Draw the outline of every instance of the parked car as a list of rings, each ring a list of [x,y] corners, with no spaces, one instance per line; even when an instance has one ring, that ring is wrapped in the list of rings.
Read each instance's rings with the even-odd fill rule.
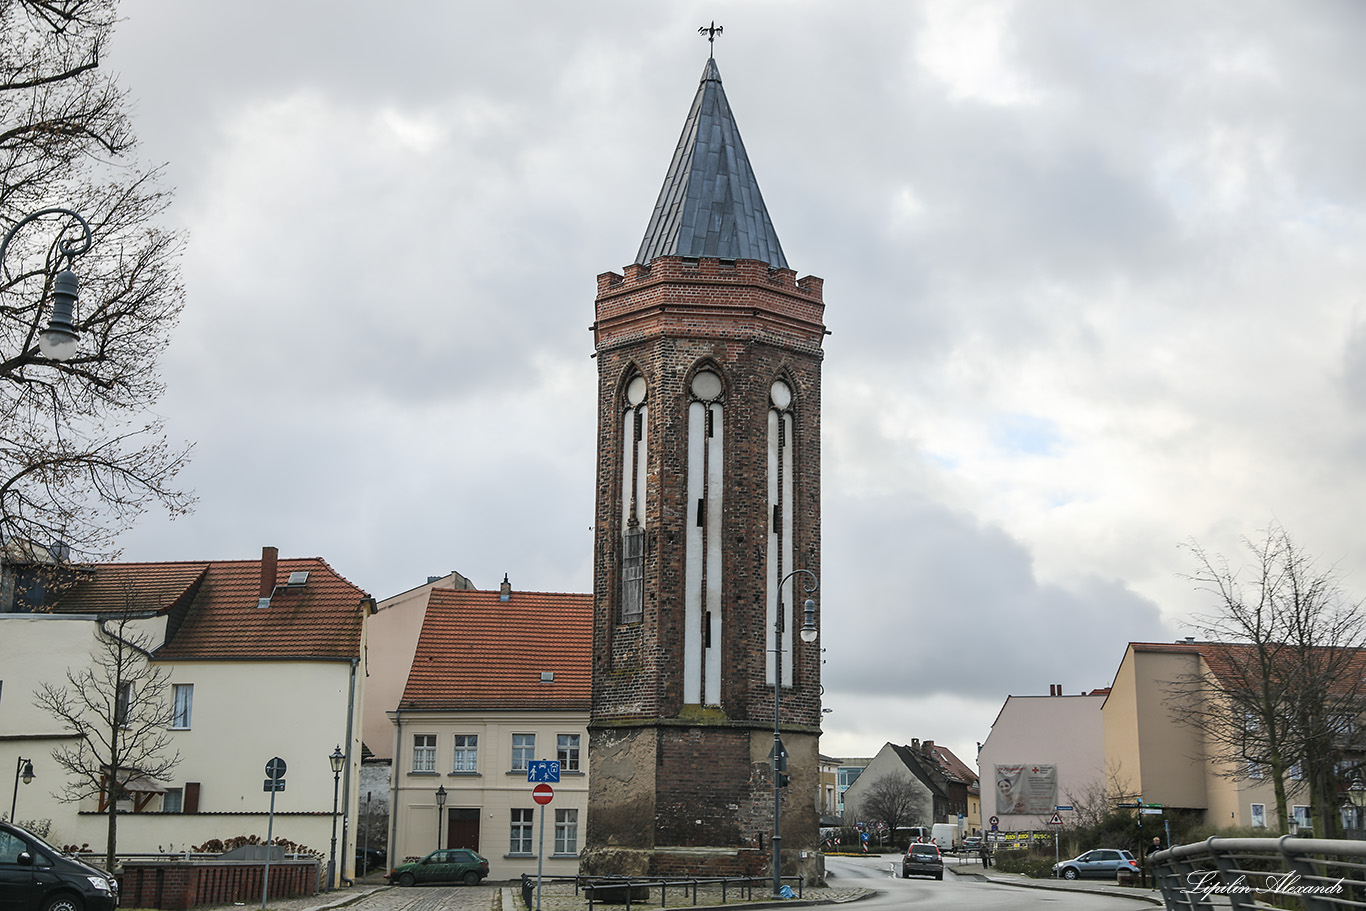
[[[371,870],[384,869],[386,861],[386,851],[377,849],[368,849],[356,847],[356,868],[359,875],[363,875]]]
[[[980,851],[982,844],[982,836],[965,836],[962,847],[964,852],[973,853]]]
[[[930,840],[938,846],[943,853],[953,853],[957,848],[957,843],[960,833],[958,827],[952,824],[936,823],[932,827]]]
[[[1053,872],[1056,877],[1071,880],[1082,878],[1107,878],[1114,879],[1120,871],[1130,872],[1136,876],[1140,873],[1139,867],[1130,851],[1113,849],[1094,849],[1074,858],[1054,865]]]
[[[101,870],[66,856],[34,834],[18,826],[0,821],[0,906],[18,911],[114,911],[118,904],[118,886],[115,878]]]
[[[902,878],[908,878],[913,875],[933,876],[937,880],[943,880],[943,862],[941,854],[937,846],[928,842],[910,844],[902,861]]]
[[[392,869],[388,876],[389,882],[404,886],[419,884],[452,883],[458,882],[473,886],[479,884],[489,873],[489,861],[470,849],[446,849],[436,851],[419,861],[399,865]]]

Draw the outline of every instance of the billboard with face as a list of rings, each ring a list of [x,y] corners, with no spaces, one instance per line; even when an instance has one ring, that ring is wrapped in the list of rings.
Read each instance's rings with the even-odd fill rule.
[[[995,765],[995,814],[1000,815],[1041,815],[1052,814],[1057,804],[1057,775],[1056,766],[1052,764]]]

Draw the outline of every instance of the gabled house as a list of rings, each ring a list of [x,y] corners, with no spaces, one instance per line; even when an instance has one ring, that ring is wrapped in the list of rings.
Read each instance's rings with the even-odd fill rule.
[[[908,820],[908,824],[928,826],[937,823],[950,823],[966,830],[969,805],[969,788],[976,784],[976,775],[949,750],[928,740],[913,739],[910,745],[886,744],[844,793],[845,825],[869,822],[861,805],[862,796],[885,777],[892,776],[906,780],[918,794],[928,816],[915,820]]]
[[[265,764],[276,757],[286,760],[285,790],[276,792],[273,835],[328,855],[331,847],[335,781],[338,799],[339,873],[351,870],[347,822],[356,812],[366,619],[374,601],[320,558],[280,559],[275,548],[265,547],[260,560],[200,561],[57,565],[11,570],[11,578],[24,580],[0,607],[0,767],[31,759],[36,777],[15,796],[17,820],[51,820],[50,841],[103,848],[106,799],[120,800],[117,848],[121,854],[183,851],[210,840],[245,835],[266,838],[271,794],[264,792]],[[145,635],[148,662],[168,677],[164,698],[173,706],[169,749],[180,758],[164,782],[123,769],[99,797],[63,803],[65,781],[50,755],[54,747],[71,741],[71,733],[33,701],[40,685],[65,683],[67,672],[90,665],[102,642],[116,635],[130,641]],[[335,779],[329,758],[339,747],[345,760]]]
[[[546,875],[576,875],[587,821],[588,797],[587,729],[591,697],[592,595],[514,591],[505,579],[500,592],[434,588],[429,591],[420,635],[402,697],[388,714],[394,730],[390,847],[391,865],[422,857],[439,847],[474,849],[490,860],[490,879],[505,880],[536,871],[539,853]],[[561,772],[551,802],[543,807],[534,802],[527,763],[537,760],[559,760]]]

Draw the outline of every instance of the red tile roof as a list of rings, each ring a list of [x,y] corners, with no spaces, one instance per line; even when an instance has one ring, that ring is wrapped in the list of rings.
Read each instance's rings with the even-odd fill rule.
[[[258,607],[262,568],[261,560],[97,564],[81,568],[81,579],[54,604],[52,610],[65,613],[115,613],[130,609],[168,612],[167,642],[154,652],[159,659],[190,660],[323,660],[359,658],[366,593],[335,572],[322,558],[279,559],[274,580],[277,589],[268,608]],[[291,572],[308,571],[307,582],[297,590],[284,588]]]
[[[970,784],[975,784],[979,776],[967,766],[948,748],[935,744],[932,749],[939,764],[948,772],[961,780]]]
[[[97,564],[78,567],[75,585],[60,596],[60,600],[53,606],[53,612],[99,614],[153,611],[163,613],[180,604],[188,603],[209,564],[202,561],[188,562]]]
[[[403,710],[480,710],[489,708],[588,711],[591,699],[592,595],[512,591],[509,601],[501,601],[498,591],[432,589],[430,595],[418,645],[399,708]],[[542,682],[544,672],[554,673],[553,682]]]

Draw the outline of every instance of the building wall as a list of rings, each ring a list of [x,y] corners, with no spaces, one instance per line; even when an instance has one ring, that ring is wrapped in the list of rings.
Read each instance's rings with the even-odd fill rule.
[[[390,759],[394,733],[387,713],[398,707],[413,660],[425,615],[428,597],[432,588],[471,589],[470,581],[458,573],[452,572],[436,580],[378,602],[374,612],[367,620],[368,656],[370,675],[366,681],[362,739],[375,759]]]
[[[1054,695],[1050,696],[1008,696],[978,754],[978,767],[982,784],[977,824],[989,828],[989,817],[997,816],[999,831],[1026,831],[1038,829],[1047,822],[1034,815],[1006,813],[996,801],[995,766],[1037,763],[1055,765],[1057,770],[1057,804],[1075,804],[1091,787],[1105,787],[1106,775],[1105,735],[1101,710],[1106,698],[1100,695]]]
[[[169,674],[169,683],[194,685],[190,728],[170,731],[171,747],[181,758],[165,787],[183,789],[187,781],[200,784],[199,813],[162,813],[164,796],[153,797],[143,812],[121,813],[117,824],[119,853],[179,852],[214,838],[267,834],[270,795],[263,791],[264,764],[276,755],[287,761],[286,790],[276,795],[275,834],[328,855],[330,849],[333,778],[328,758],[337,744],[345,751],[351,666],[349,662],[158,662]],[[0,615],[0,763],[11,769],[20,755],[33,760],[36,776],[30,785],[19,784],[16,815],[19,820],[52,820],[51,842],[105,848],[107,821],[94,797],[75,804],[60,801],[67,780],[50,756],[52,749],[65,741],[57,721],[33,705],[32,694],[41,681],[62,682],[66,661],[59,667],[52,657],[88,655],[95,644],[94,621],[47,615]],[[358,772],[362,667],[357,670],[351,776]],[[351,812],[355,811],[356,789],[351,788]]]
[[[1201,671],[1199,654],[1192,651],[1161,651],[1137,650],[1129,646],[1103,710],[1107,761],[1116,771],[1122,794],[1140,796],[1145,802],[1174,807],[1208,808],[1207,769],[1203,739],[1196,729],[1180,723],[1172,709],[1166,704],[1169,682]]]
[[[924,811],[921,816],[904,821],[904,825],[920,825],[929,826],[933,824],[933,793],[904,763],[888,742],[869,762],[857,779],[844,793],[845,825],[854,825],[871,822],[861,804],[865,792],[885,777],[889,776],[907,779],[917,792]]]
[[[557,759],[557,734],[577,734],[580,738],[579,771],[563,770],[551,803],[546,807],[544,875],[571,876],[578,872],[578,853],[553,855],[555,810],[578,810],[578,844],[581,851],[588,823],[589,794],[587,713],[495,712],[395,713],[393,823],[394,837],[390,865],[424,857],[438,846],[437,787],[446,788],[446,814],[455,809],[473,809],[479,812],[479,837],[475,850],[490,861],[490,880],[509,880],[537,870],[536,848],[541,822],[541,808],[531,799],[532,787],[524,770],[512,771],[512,734],[535,734],[535,759]],[[512,809],[533,809],[533,854],[526,856],[510,854]],[[478,736],[477,772],[454,772],[454,735]],[[414,735],[436,736],[436,772],[413,771]],[[441,821],[441,840],[450,845],[450,829],[445,816]]]

